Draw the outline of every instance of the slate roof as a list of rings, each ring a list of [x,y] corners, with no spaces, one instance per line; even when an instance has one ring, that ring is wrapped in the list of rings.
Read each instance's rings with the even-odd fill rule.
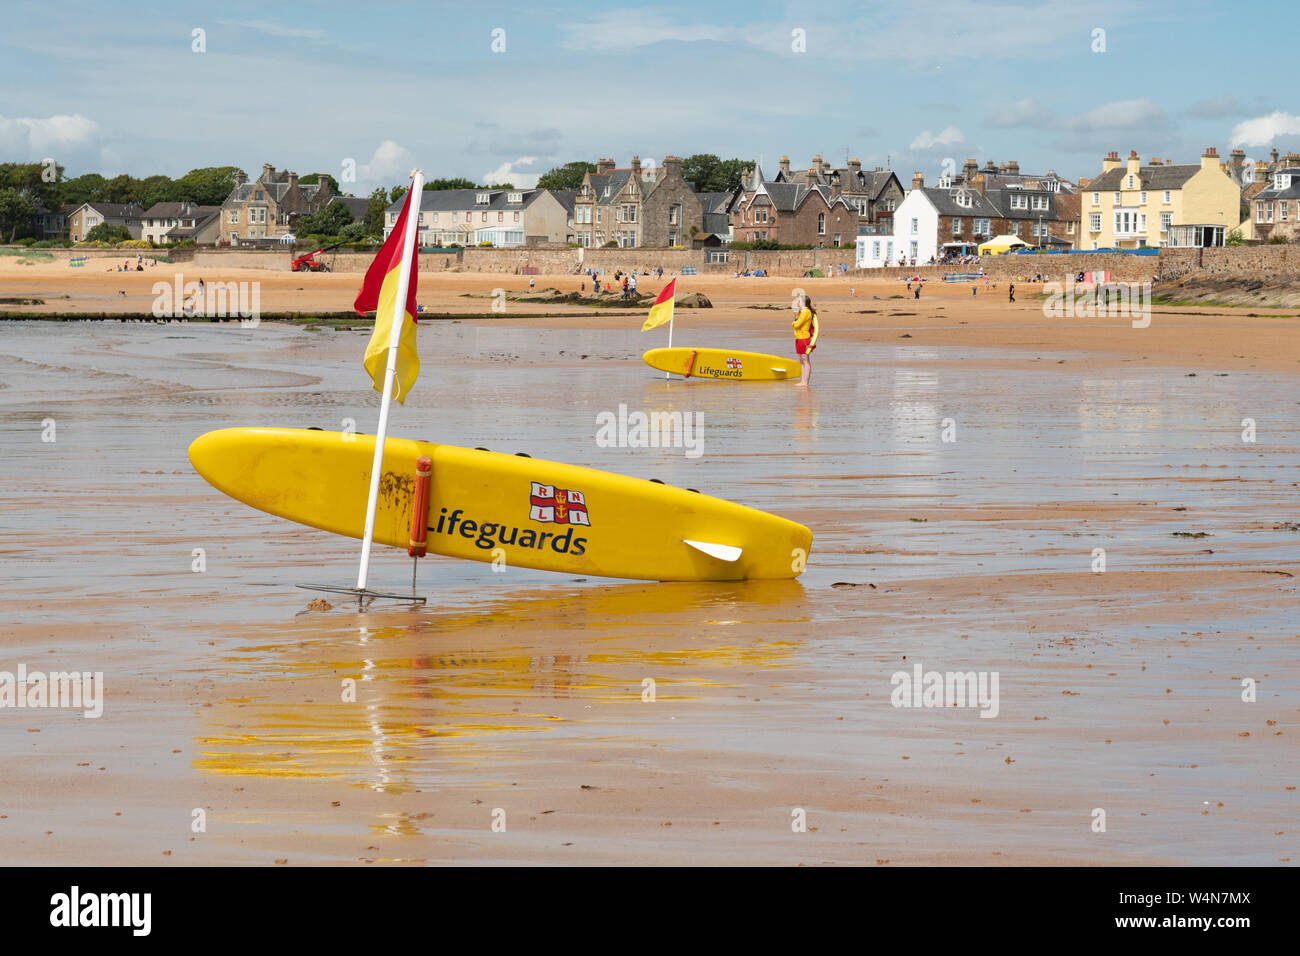
[[[193,218],[197,216],[204,216],[213,212],[219,212],[222,207],[218,206],[203,206],[190,202],[157,202],[142,213],[143,218],[148,219]]]
[[[1259,200],[1271,201],[1271,200],[1300,198],[1300,168],[1289,167],[1275,171],[1279,173],[1284,173],[1292,176],[1291,182],[1288,187],[1279,189],[1271,183],[1276,180],[1271,180],[1268,187],[1258,192],[1252,197],[1252,201]]]
[[[552,190],[551,193],[554,197],[563,207],[568,215],[571,217],[574,211],[576,198],[578,194],[576,190]]]
[[[125,220],[142,218],[144,213],[139,205],[131,203],[122,204],[97,202],[87,202],[86,205],[103,215],[106,221],[113,219]]]
[[[1197,173],[1201,170],[1200,164],[1141,166],[1139,170],[1139,184],[1135,188],[1151,191],[1180,188]],[[1128,174],[1126,166],[1122,165],[1107,171],[1089,182],[1086,188],[1089,191],[1103,192],[1121,190]]]
[[[282,201],[290,186],[287,172],[281,171],[269,182],[259,180],[236,185],[223,205],[248,202],[253,196],[255,190],[262,190],[278,203]],[[304,184],[299,181],[296,186],[309,205],[315,200],[321,187],[321,183]]]
[[[984,176],[985,189],[1005,189],[1015,186],[1025,186],[1032,189],[1032,184],[1053,181],[1060,184],[1061,191],[1072,193],[1076,191],[1076,185],[1053,173],[1039,175],[1029,174],[1015,174],[1000,172],[984,171],[980,170],[979,174]]]
[[[957,188],[923,187],[922,192],[936,208],[940,216],[979,217],[977,218],[1005,218],[997,207],[977,190],[971,187]],[[962,191],[971,198],[971,206],[964,206],[957,203],[955,196]]]
[[[1055,221],[1060,218],[1057,209],[1057,195],[1049,192],[1014,189],[987,189],[985,196],[997,208],[999,216],[1006,219],[1019,220],[1034,220]],[[1049,206],[1046,210],[1032,208],[1032,200],[1027,198],[1034,196],[1046,196]],[[1027,208],[1012,208],[1011,198],[1018,195],[1026,196],[1027,200]]]
[[[334,196],[331,200],[331,204],[336,202],[341,203],[347,207],[354,221],[359,221],[363,220],[367,210],[369,202],[369,198],[363,197],[354,197]]]

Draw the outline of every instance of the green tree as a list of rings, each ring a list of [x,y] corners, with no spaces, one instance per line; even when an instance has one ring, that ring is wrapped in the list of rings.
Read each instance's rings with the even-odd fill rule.
[[[583,161],[574,161],[553,168],[539,177],[537,188],[552,190],[577,190],[581,185],[586,173],[596,171],[596,165]]]
[[[169,201],[174,189],[174,182],[170,177],[159,174],[139,180],[133,198],[143,209],[147,209],[156,203]]]
[[[229,166],[199,168],[190,171],[175,181],[168,197],[168,201],[189,201],[200,205],[217,206],[222,204],[234,189],[236,174],[242,171],[237,167]]]
[[[338,236],[344,227],[353,223],[352,215],[343,202],[332,202],[321,210],[309,215],[300,217],[294,225],[298,235]]]
[[[437,191],[457,189],[469,189],[484,188],[470,180],[459,176],[455,178],[437,178],[426,181],[423,186],[424,191]]]
[[[382,236],[385,223],[385,213],[389,204],[386,191],[381,187],[372,191],[362,222],[365,228],[364,234],[368,236]]]
[[[89,173],[59,183],[56,192],[58,202],[79,205],[102,198],[98,195],[103,188],[106,181],[103,176],[97,173]]]
[[[300,177],[300,184],[309,185],[318,183],[323,180],[328,186],[332,195],[341,195],[341,191],[338,183],[333,176],[327,173],[313,173]]]
[[[9,230],[9,242],[12,243],[19,229],[29,225],[31,217],[35,210],[35,205],[32,199],[13,187],[0,188],[0,230]]]
[[[131,236],[126,226],[106,223],[100,223],[92,228],[86,235],[86,241],[103,241],[114,244],[130,240]]]
[[[1225,240],[1225,245],[1230,246],[1240,246],[1244,245],[1244,237],[1241,229],[1233,229],[1229,231]]]
[[[391,188],[389,193],[390,203],[394,203],[402,199],[407,193],[408,187],[404,185],[399,185]]]
[[[739,187],[742,183],[744,170],[753,166],[752,160],[733,159],[723,160],[713,154],[695,154],[682,160],[681,168],[682,176],[687,182],[692,184],[697,192],[729,192]]]

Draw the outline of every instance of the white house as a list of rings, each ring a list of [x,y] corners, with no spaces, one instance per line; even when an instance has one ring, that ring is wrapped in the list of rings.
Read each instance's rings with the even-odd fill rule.
[[[874,268],[887,266],[923,264],[938,255],[937,243],[940,212],[922,187],[909,191],[895,211],[892,222],[893,234],[859,235],[857,239],[857,268]]]

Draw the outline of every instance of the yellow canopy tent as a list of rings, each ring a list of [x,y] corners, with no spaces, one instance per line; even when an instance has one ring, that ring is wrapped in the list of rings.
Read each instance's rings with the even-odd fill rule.
[[[1009,235],[999,235],[979,245],[978,249],[979,255],[994,254],[1001,254],[1016,246],[1028,247],[1028,243],[1015,236]]]

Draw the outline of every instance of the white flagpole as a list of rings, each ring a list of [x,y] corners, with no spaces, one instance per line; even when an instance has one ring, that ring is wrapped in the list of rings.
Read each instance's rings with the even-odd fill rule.
[[[408,214],[395,304],[375,447],[357,586],[357,591],[364,591],[367,583],[368,570],[383,460],[387,423],[396,371],[398,349],[403,328],[411,273],[411,261],[416,242],[424,178],[421,170],[413,170],[409,196]]]
[[[670,317],[668,343],[668,348],[672,348],[672,342],[673,322],[675,314],[675,284],[674,287],[674,293],[670,308]],[[670,373],[666,371],[665,376],[666,381],[670,379]]]

